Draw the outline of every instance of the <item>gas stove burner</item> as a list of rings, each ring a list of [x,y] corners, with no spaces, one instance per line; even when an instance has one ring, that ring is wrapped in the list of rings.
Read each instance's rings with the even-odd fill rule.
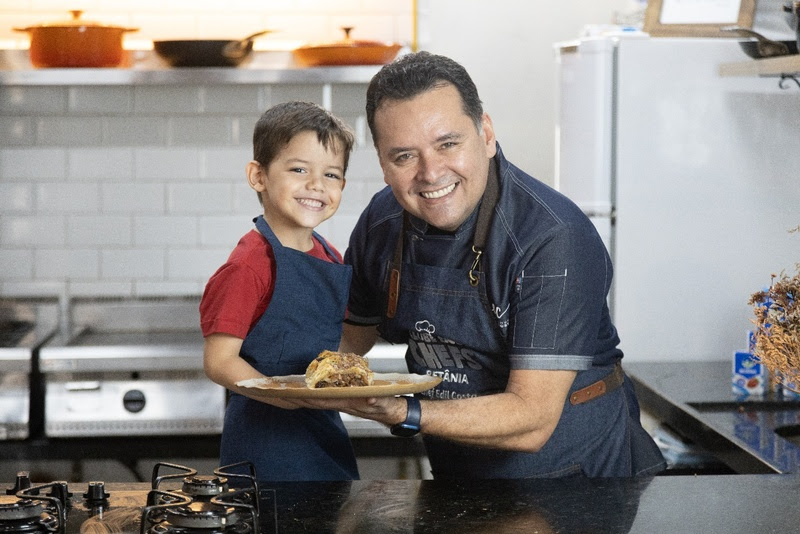
[[[149,531],[153,534],[182,533],[223,533],[250,534],[256,532],[253,528],[257,521],[254,515],[248,517],[241,511],[233,507],[220,505],[215,503],[194,502],[184,507],[169,508],[165,510],[163,522],[156,525]]]
[[[227,478],[219,476],[212,476],[196,475],[184,478],[182,489],[183,493],[199,498],[205,497],[209,498],[229,492]]]
[[[148,496],[148,505],[143,509],[141,523],[141,534],[258,534],[258,517],[256,507],[243,501],[248,490],[233,491],[221,496],[215,497],[208,501],[194,500],[187,496],[159,490],[152,490]]]
[[[0,533],[64,533],[66,526],[66,505],[70,495],[65,482],[56,482],[44,485],[30,486],[26,473],[19,473],[16,486],[24,487],[27,483],[27,488],[21,489],[15,493],[16,502],[6,503],[0,503]],[[49,495],[40,495],[39,493],[49,490]]]
[[[147,506],[143,509],[141,523],[141,534],[258,534],[259,496],[254,467],[249,461],[217,468],[213,476],[197,474],[193,469],[175,464],[159,463],[154,466],[152,480],[152,489],[148,495]],[[163,481],[182,478],[182,486],[180,491],[166,491],[158,488]],[[245,487],[235,489],[229,488],[229,478]],[[165,468],[178,471],[170,474],[160,474]],[[245,467],[249,473],[236,473],[235,469]]]
[[[25,499],[15,501],[17,502],[6,504],[0,504],[0,521],[15,521],[20,520],[24,521],[37,518],[43,513],[43,507],[41,503],[34,502],[30,500]]]

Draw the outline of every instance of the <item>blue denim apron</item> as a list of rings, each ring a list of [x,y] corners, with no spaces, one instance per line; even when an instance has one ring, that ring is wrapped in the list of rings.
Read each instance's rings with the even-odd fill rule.
[[[510,368],[503,339],[485,305],[485,278],[482,272],[477,288],[469,285],[467,269],[448,269],[404,263],[402,267],[399,299],[395,318],[384,320],[381,330],[388,337],[410,333],[406,361],[411,373],[442,375],[443,383],[420,397],[437,400],[460,399],[505,391]],[[423,435],[434,478],[504,478],[549,477],[577,475],[596,476],[629,476],[653,474],[663,468],[660,452],[638,422],[639,409],[630,379],[626,377],[622,387],[584,404],[573,405],[566,399],[560,421],[550,439],[537,454],[471,447],[428,435]],[[570,394],[603,378],[613,371],[613,366],[580,370],[570,390]]]
[[[419,396],[435,400],[459,399],[502,392],[506,388],[510,367],[506,337],[492,315],[487,294],[487,277],[491,272],[423,265],[407,260],[415,254],[405,245],[400,249],[399,289],[395,308],[390,303],[380,326],[381,335],[389,342],[408,342],[406,361],[411,373],[440,375],[444,379],[437,387]],[[639,423],[639,409],[630,379],[626,377],[622,387],[586,403],[573,405],[566,399],[560,421],[550,439],[538,453],[528,453],[471,447],[433,436],[423,435],[433,474],[435,478],[513,478],[581,475],[592,476],[629,476],[651,474],[664,468],[663,460],[657,447]],[[579,371],[569,393],[579,390],[609,375],[613,370],[613,364]],[[413,248],[415,240],[402,231],[400,237]],[[484,250],[489,257],[500,252],[492,249],[491,239]],[[481,213],[477,216],[476,235],[481,233]],[[477,284],[469,282],[477,274]]]
[[[304,374],[307,366],[322,350],[337,350],[340,340],[351,276],[351,267],[322,260],[300,251],[282,246],[262,216],[255,218],[256,227],[272,246],[276,266],[274,292],[266,311],[244,340],[240,356],[266,376]],[[247,460],[254,463],[258,480],[342,480],[359,478],[351,443],[338,412],[306,409],[284,410],[231,392],[227,407],[221,445],[221,466]],[[330,256],[335,257],[324,239],[315,234],[316,238],[324,245]]]

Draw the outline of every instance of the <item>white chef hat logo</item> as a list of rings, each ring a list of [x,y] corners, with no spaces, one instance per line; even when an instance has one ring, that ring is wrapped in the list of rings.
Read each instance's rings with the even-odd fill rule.
[[[433,334],[435,331],[435,326],[427,320],[423,320],[415,323],[415,327],[416,331],[421,332],[426,332],[429,334]]]

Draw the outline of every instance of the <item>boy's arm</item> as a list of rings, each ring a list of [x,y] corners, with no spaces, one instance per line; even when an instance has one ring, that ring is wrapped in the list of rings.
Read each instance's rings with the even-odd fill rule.
[[[260,397],[252,395],[252,391],[235,385],[238,381],[254,378],[263,378],[264,376],[243,359],[239,355],[243,339],[228,334],[216,333],[205,336],[203,362],[206,375],[214,382],[232,391],[257,401],[288,409],[295,409],[297,406],[278,399]]]

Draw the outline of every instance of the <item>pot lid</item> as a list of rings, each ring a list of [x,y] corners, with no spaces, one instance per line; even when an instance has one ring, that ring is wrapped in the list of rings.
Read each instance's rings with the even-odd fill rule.
[[[341,27],[346,37],[342,40],[328,43],[315,43],[301,46],[299,49],[341,48],[376,47],[391,47],[398,46],[391,44],[373,40],[355,40],[349,37],[351,32],[354,28],[352,27]]]
[[[15,31],[28,31],[39,28],[60,28],[83,27],[92,27],[114,29],[125,31],[138,31],[139,28],[128,28],[112,24],[108,24],[85,20],[81,18],[83,10],[70,10],[72,18],[68,20],[57,21],[38,24],[24,28],[14,28]]]

